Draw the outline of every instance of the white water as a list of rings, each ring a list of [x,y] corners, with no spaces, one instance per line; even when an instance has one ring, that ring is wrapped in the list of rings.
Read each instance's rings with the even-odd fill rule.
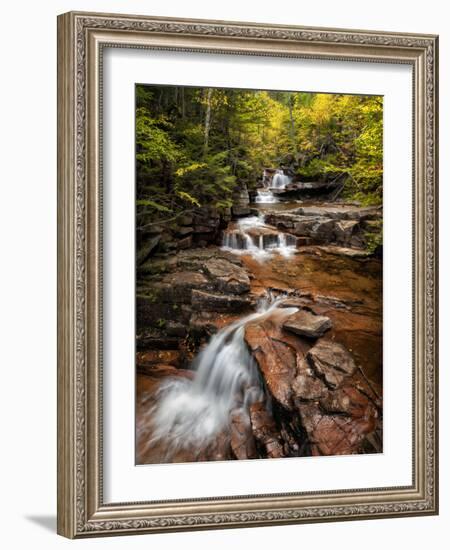
[[[148,445],[163,441],[166,446],[166,459],[170,459],[177,451],[190,448],[202,450],[221,432],[229,427],[231,410],[239,411],[249,420],[249,408],[251,404],[264,399],[264,389],[256,363],[250,354],[244,339],[245,326],[249,323],[271,316],[282,322],[284,318],[296,312],[297,308],[279,308],[280,300],[272,302],[266,301],[259,306],[258,311],[226,327],[213,336],[207,346],[198,356],[194,364],[195,379],[171,378],[162,384],[156,395],[156,405],[148,411],[148,417],[154,426],[153,437]]]
[[[255,203],[266,204],[270,204],[277,203],[278,199],[271,190],[271,188],[279,189],[283,189],[291,182],[292,178],[289,176],[284,174],[283,170],[278,169],[273,176],[270,187],[266,186],[267,180],[267,173],[264,169],[262,181],[264,182],[264,188],[257,190],[257,195],[255,199]]]
[[[278,189],[284,189],[290,182],[291,184],[291,177],[287,175],[284,174],[283,170],[277,170],[272,179],[272,183],[271,187]]]
[[[262,217],[251,216],[253,217],[241,218],[237,223],[237,229],[225,232],[223,239],[223,244],[222,249],[230,251],[237,254],[250,254],[258,260],[262,261],[268,258],[275,252],[287,257],[292,255],[296,250],[295,238],[288,234],[278,232],[273,228],[265,224]],[[270,229],[276,233],[265,237],[262,233],[258,235],[253,235],[249,234],[249,230],[257,227]]]
[[[257,195],[255,198],[255,203],[271,204],[275,203],[279,202],[278,201],[277,197],[275,197],[270,189],[261,189],[257,190]]]

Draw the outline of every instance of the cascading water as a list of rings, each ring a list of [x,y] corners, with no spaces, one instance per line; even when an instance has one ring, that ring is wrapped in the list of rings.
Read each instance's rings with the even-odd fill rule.
[[[264,189],[258,189],[257,194],[255,200],[256,203],[266,204],[277,203],[278,199],[273,193],[270,188],[283,189],[291,182],[291,177],[284,174],[283,170],[278,169],[273,176],[269,187],[268,183],[269,177],[266,170],[264,170],[262,180],[264,185]]]
[[[244,341],[245,325],[269,317],[281,322],[288,316],[296,312],[297,308],[280,308],[280,300],[265,300],[260,304],[257,312],[249,315],[225,328],[214,335],[207,346],[198,356],[193,366],[196,374],[193,380],[178,378],[169,379],[161,385],[156,396],[156,405],[150,409],[147,414],[154,427],[153,436],[148,445],[164,442],[167,460],[178,451],[190,448],[204,449],[216,436],[229,426],[231,411],[238,411],[249,419],[249,409],[252,404],[264,399],[264,389],[257,366]]]
[[[272,179],[272,183],[271,187],[278,189],[284,189],[290,182],[291,184],[291,177],[287,175],[284,174],[283,170],[279,169],[278,169],[274,175]]]
[[[255,203],[267,204],[271,204],[279,202],[278,201],[277,197],[275,197],[270,189],[257,189],[257,194],[255,198]]]
[[[223,249],[231,251],[238,254],[246,253],[250,254],[259,260],[263,260],[270,256],[271,253],[276,252],[285,256],[291,256],[296,250],[296,239],[294,236],[280,232],[264,223],[263,219],[255,216],[243,218],[238,221],[236,229],[227,230],[224,234],[223,241]]]

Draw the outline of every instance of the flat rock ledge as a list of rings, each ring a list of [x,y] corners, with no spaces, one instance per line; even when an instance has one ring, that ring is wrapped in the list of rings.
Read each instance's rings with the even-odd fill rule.
[[[299,238],[308,239],[308,244],[325,245],[333,244],[341,247],[340,252],[344,254],[346,249],[363,249],[366,245],[366,234],[381,231],[381,223],[382,211],[380,207],[361,207],[341,205],[327,206],[303,207],[282,212],[276,211],[268,212],[265,217],[265,222],[281,231],[287,232]]]
[[[158,342],[157,334],[161,333],[161,339],[182,338],[191,333],[195,333],[196,338],[206,337],[215,332],[214,325],[221,329],[223,325],[222,315],[242,314],[248,311],[254,306],[250,293],[250,281],[247,271],[238,257],[231,253],[213,247],[185,250],[173,255],[166,254],[155,257],[138,269],[136,300],[138,343],[142,341],[142,350],[151,339],[138,337],[144,334],[153,334],[153,343],[160,348],[171,346],[173,342]]]

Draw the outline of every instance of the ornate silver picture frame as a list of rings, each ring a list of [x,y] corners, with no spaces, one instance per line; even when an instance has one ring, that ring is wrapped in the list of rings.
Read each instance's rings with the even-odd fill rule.
[[[288,524],[438,514],[438,389],[437,300],[438,176],[437,172],[438,36],[246,23],[71,12],[58,16],[58,533],[69,538],[96,536]],[[137,48],[149,51],[161,50],[225,55],[234,54],[333,61],[404,64],[412,68],[413,103],[412,107],[413,147],[412,156],[413,316],[412,343],[412,484],[403,486],[332,490],[203,498],[153,499],[151,487],[145,502],[104,502],[103,393],[103,245],[102,202],[103,192],[102,115],[103,55],[105,48]]]

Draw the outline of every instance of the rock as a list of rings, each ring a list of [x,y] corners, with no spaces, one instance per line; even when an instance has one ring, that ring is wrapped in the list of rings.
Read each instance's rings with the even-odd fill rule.
[[[205,249],[193,249],[184,251],[180,251],[177,255],[177,264],[179,268],[190,270],[197,270],[201,269],[206,261],[212,258],[222,258],[235,265],[242,266],[242,260],[234,254],[228,251],[219,250],[216,248],[209,248]]]
[[[326,253],[341,256],[353,258],[365,258],[369,256],[368,252],[364,250],[338,246],[328,245],[319,246],[319,249]]]
[[[330,329],[332,325],[331,320],[327,317],[319,315],[316,315],[312,312],[302,308],[301,310],[288,318],[283,325],[285,329],[300,335],[310,338],[317,338],[323,335],[326,331]]]
[[[289,230],[294,228],[294,224],[298,221],[299,217],[293,213],[275,212],[270,212],[265,215],[265,223],[276,227],[281,230]]]
[[[311,402],[299,404],[299,411],[310,442],[312,455],[347,455],[360,453],[365,440],[367,436],[375,431],[378,420],[378,412],[369,404],[365,410],[365,416],[361,417],[353,417],[345,415],[341,413],[332,415],[324,414],[318,404]]]
[[[249,201],[249,195],[246,184],[241,184],[240,188],[235,192],[234,191],[232,199],[233,201],[233,205],[231,209],[233,217],[237,217],[247,216],[250,214]]]
[[[253,356],[256,360],[265,381],[272,396],[284,407],[288,409],[292,409],[292,383],[296,374],[296,350],[291,347],[288,343],[282,341],[269,322],[263,322],[249,323],[245,329],[245,340]]]
[[[326,385],[318,378],[309,372],[305,371],[298,375],[295,379],[292,385],[295,399],[306,400],[311,400],[318,399],[326,394],[328,390]]]
[[[194,225],[193,232],[196,233],[203,234],[212,233],[215,229],[216,228],[215,225]]]
[[[195,375],[193,371],[184,369],[176,368],[174,366],[161,363],[159,364],[155,364],[151,370],[150,369],[145,373],[138,372],[137,377],[137,403],[142,403],[154,396],[154,393],[159,383],[169,377],[186,378],[184,379],[193,380]]]
[[[325,243],[333,241],[334,239],[335,221],[327,218],[309,218],[307,217],[302,219],[298,219],[293,228],[293,233],[298,236],[303,237],[309,237],[316,242]]]
[[[302,239],[310,239],[304,242],[298,242],[299,247],[313,243],[318,244],[329,244],[334,243],[346,247],[352,247],[361,248],[365,246],[365,239],[362,225],[370,224],[370,220],[375,220],[377,224],[382,213],[379,207],[362,208],[349,205],[318,206],[302,207],[292,210],[282,212],[274,211],[266,214],[266,223],[274,226],[281,230],[290,232]]]
[[[329,193],[339,185],[339,182],[328,182],[317,181],[313,182],[292,182],[288,184],[283,188],[280,189],[276,188],[271,190],[279,199],[284,200],[295,198],[306,198],[321,195],[325,195]]]
[[[216,293],[206,292],[198,290],[192,290],[192,307],[198,311],[214,311],[218,312],[231,311],[241,311],[246,309],[251,305],[251,301],[249,297],[245,296],[220,294]]]
[[[266,249],[272,245],[277,246],[279,242],[279,231],[271,228],[257,226],[246,230],[246,234],[250,236],[254,244],[260,248]],[[292,235],[287,234],[286,237],[290,240],[289,245],[296,245],[297,238]]]
[[[180,271],[165,275],[162,281],[162,285],[159,287],[163,290],[162,294],[165,296],[166,300],[188,303],[191,301],[191,291],[194,289],[209,289],[213,287],[210,282],[201,272],[187,271]]]
[[[301,207],[295,210],[295,213],[304,216],[323,216],[339,220],[365,220],[379,218],[382,214],[381,208],[376,206],[372,207],[358,207],[351,205],[332,205],[314,206],[309,206]]]
[[[156,365],[161,364],[169,365],[175,367],[181,367],[181,353],[177,350],[151,350],[153,351],[138,352],[136,355],[136,362],[138,369],[143,368],[144,370],[150,368],[150,369]]]
[[[203,265],[206,272],[213,280],[215,285],[220,291],[241,294],[250,291],[250,281],[246,271],[244,268],[230,262],[223,258],[211,258]]]
[[[251,306],[251,300],[248,295],[250,288],[250,280],[241,260],[233,254],[213,248],[206,249],[191,249],[178,252],[176,256],[163,255],[145,263],[139,273],[136,303],[136,315],[139,331],[148,328],[167,328],[170,333],[169,321],[187,323],[193,311],[218,312],[238,312]],[[193,309],[191,306],[193,290],[201,290],[207,294],[196,294]],[[182,330],[176,326],[172,335],[181,334]]]
[[[191,317],[189,324],[189,331],[192,336],[197,337],[211,336],[217,332],[217,328],[214,321],[217,315],[213,313],[209,312],[205,312],[194,312]]]
[[[280,458],[284,456],[283,447],[279,437],[277,428],[273,417],[269,413],[264,403],[260,402],[256,402],[250,406],[250,412],[251,426],[254,436],[263,447],[264,447],[268,457],[273,458]]]
[[[184,226],[191,226],[193,222],[194,218],[194,217],[192,213],[186,213],[179,217],[178,220],[179,225]]]
[[[214,440],[204,449],[196,449],[191,451],[192,455],[192,458],[187,460],[184,456],[179,462],[221,461],[233,459],[234,457],[232,453],[230,442],[230,435],[228,430],[224,430],[215,436]]]
[[[185,337],[187,333],[187,328],[185,324],[179,323],[175,321],[168,321],[166,324],[165,328],[165,332],[166,332],[168,336],[173,336],[181,338]]]
[[[250,459],[258,457],[250,419],[248,413],[240,409],[231,412],[230,417],[231,421],[230,438],[230,443],[232,451],[237,459]]]
[[[198,338],[212,335],[222,328],[229,325],[240,317],[239,313],[223,313],[203,311],[194,312],[191,317],[189,323],[189,331],[191,335]]]
[[[160,330],[154,328],[139,330],[136,336],[136,348],[141,351],[146,351],[150,349],[163,350],[172,350],[177,348],[179,344],[179,337],[172,336],[168,336],[165,330]]]
[[[245,206],[233,206],[232,209],[232,213],[234,217],[243,217],[248,216],[251,214],[251,210],[249,207]]]
[[[172,271],[177,268],[177,257],[173,256],[165,257],[165,256],[161,258],[155,257],[150,258],[143,264],[138,267],[138,275],[140,279],[154,276],[158,275]]]
[[[297,248],[303,247],[310,246],[312,242],[312,239],[308,237],[292,237],[296,239],[296,244]]]
[[[223,222],[228,223],[230,220],[231,222],[232,216],[231,207],[227,207],[222,210],[221,217]]]
[[[367,416],[367,409],[370,404],[367,396],[357,389],[352,382],[344,385],[332,392],[328,392],[320,401],[323,410],[331,414],[344,413],[355,418],[362,418]]]
[[[188,235],[188,236],[184,238],[179,240],[177,244],[178,249],[181,250],[191,248],[193,243],[192,235]]]
[[[335,240],[338,244],[342,244],[344,245],[350,243],[355,235],[360,231],[360,226],[359,221],[353,220],[342,220],[336,222],[334,228]]]
[[[351,375],[355,372],[356,368],[355,362],[349,352],[341,344],[328,340],[319,340],[315,346],[308,351],[306,358],[309,364],[319,377],[323,378],[325,382],[329,387],[334,388],[342,383],[345,377]]]
[[[190,226],[181,226],[177,228],[176,233],[177,236],[182,238],[192,234],[193,232],[193,228]]]
[[[155,287],[150,287],[146,289],[146,294],[140,292],[136,296],[136,322],[137,328],[163,328],[159,325],[170,320],[184,320],[180,308],[178,300],[171,302],[164,298],[163,293],[159,293],[159,290]],[[168,293],[166,288],[166,295]]]
[[[159,234],[147,239],[141,243],[137,251],[136,256],[136,265],[140,265],[144,263],[149,257],[154,250],[155,250],[161,239],[161,235]]]

